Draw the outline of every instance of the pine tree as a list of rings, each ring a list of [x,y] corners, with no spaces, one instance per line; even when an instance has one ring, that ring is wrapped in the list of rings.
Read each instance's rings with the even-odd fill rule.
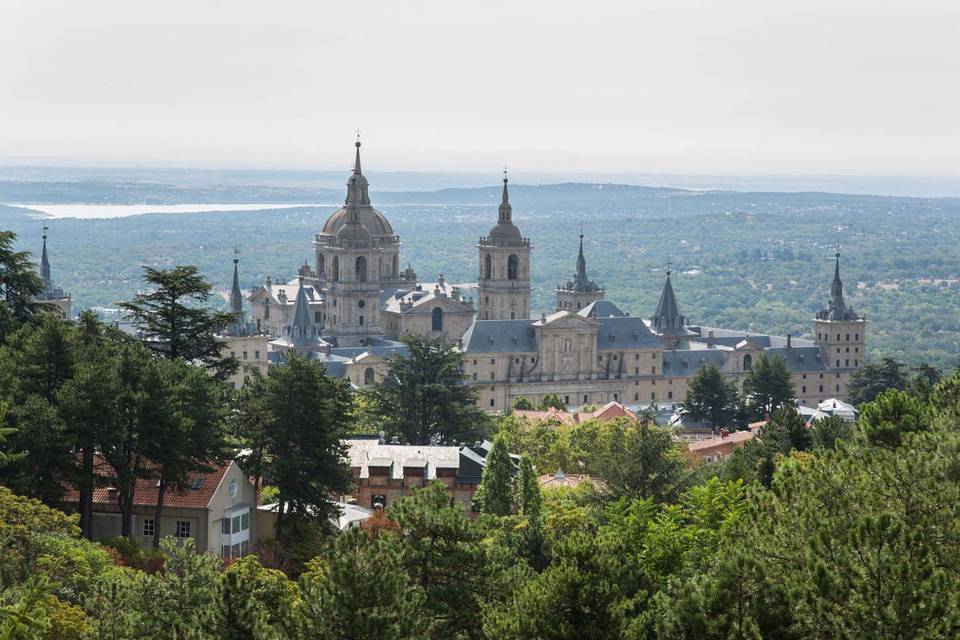
[[[747,408],[755,419],[762,419],[766,416],[772,416],[777,409],[783,406],[792,404],[795,394],[790,372],[784,359],[779,356],[769,357],[762,352],[753,362],[744,382],[744,393],[747,403]]]
[[[394,357],[389,362],[389,369],[383,381],[376,385],[371,395],[371,407],[378,416],[388,434],[396,434],[407,442],[416,444],[449,443],[474,440],[488,429],[488,418],[476,405],[476,389],[463,382],[463,356],[461,352],[437,339],[427,339],[407,335],[403,340],[409,351],[407,355]]]
[[[5,342],[9,334],[32,317],[43,308],[33,300],[43,289],[43,283],[30,259],[30,252],[17,252],[12,248],[17,235],[11,231],[0,231],[0,345]]]
[[[715,431],[720,427],[737,427],[739,397],[734,383],[726,379],[715,363],[708,363],[698,369],[689,382],[684,405],[684,411],[696,419],[705,421]]]
[[[505,437],[498,435],[486,456],[480,484],[474,496],[474,509],[479,512],[502,516],[509,515],[513,510],[513,496],[514,466],[507,449]]]
[[[194,266],[178,266],[169,270],[160,270],[144,267],[146,284],[154,289],[149,293],[138,294],[133,301],[120,304],[129,314],[139,329],[145,344],[156,353],[170,359],[182,358],[189,362],[199,363],[212,370],[222,380],[236,370],[237,360],[222,355],[223,344],[214,337],[234,321],[232,313],[213,311],[205,307],[212,287]]]

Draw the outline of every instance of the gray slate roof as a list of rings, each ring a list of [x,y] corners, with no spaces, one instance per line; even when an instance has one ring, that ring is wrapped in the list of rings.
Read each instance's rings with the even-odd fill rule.
[[[537,347],[534,329],[530,320],[525,319],[515,320],[489,320],[475,321],[462,337],[463,347],[466,351],[473,353],[490,353],[537,352]]]
[[[600,325],[597,340],[598,349],[602,350],[650,348],[654,348],[659,345],[659,341],[642,319],[637,317],[624,316],[622,317],[607,317],[599,318]]]
[[[618,317],[626,315],[617,305],[610,301],[606,300],[596,300],[579,310],[578,314],[584,317],[594,318],[592,319],[607,317]]]

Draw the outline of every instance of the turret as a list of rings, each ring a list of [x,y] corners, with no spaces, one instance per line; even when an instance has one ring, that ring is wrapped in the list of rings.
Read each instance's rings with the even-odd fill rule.
[[[528,319],[530,315],[530,241],[524,238],[512,220],[512,206],[509,201],[508,178],[504,169],[503,187],[497,223],[485,237],[480,238],[478,245],[478,259],[477,318],[481,320],[506,319]]]
[[[829,379],[825,385],[816,387],[823,390],[821,400],[831,397],[846,398],[850,373],[863,366],[865,359],[865,342],[866,320],[855,312],[845,301],[840,270],[840,252],[838,247],[834,255],[835,261],[834,277],[830,289],[830,298],[826,307],[817,312],[814,322],[815,343],[820,347],[822,360],[827,369],[835,372],[825,374]]]
[[[583,249],[583,232],[579,237],[579,247],[574,278],[565,284],[556,287],[557,310],[567,310],[576,314],[580,309],[589,305],[590,303],[604,298],[604,292],[603,288],[589,279],[587,275],[586,264]]]

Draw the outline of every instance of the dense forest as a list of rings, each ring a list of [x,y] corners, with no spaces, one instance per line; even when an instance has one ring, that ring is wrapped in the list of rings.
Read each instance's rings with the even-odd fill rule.
[[[676,269],[675,287],[682,312],[694,322],[741,329],[810,336],[812,315],[828,299],[834,245],[840,242],[847,300],[871,322],[868,347],[872,355],[885,354],[915,364],[928,361],[947,371],[957,365],[960,306],[958,257],[960,200],[797,193],[702,192],[599,184],[567,184],[547,186],[511,186],[514,218],[533,244],[533,309],[552,309],[554,286],[573,275],[577,237],[582,224],[589,275],[606,287],[608,297],[633,314],[648,316],[654,309],[668,259]],[[298,264],[312,260],[312,240],[333,206],[261,211],[145,215],[101,220],[58,219],[52,223],[51,250],[55,278],[75,296],[77,306],[112,306],[137,290],[141,265],[160,267],[184,263],[195,264],[224,294],[229,282],[233,244],[241,244],[241,280],[245,289],[261,283],[266,277],[291,278]],[[454,282],[475,280],[475,242],[495,220],[497,188],[373,193],[374,204],[386,213],[404,243],[402,261],[411,263],[423,280],[442,274]],[[227,187],[70,183],[68,201],[96,202],[99,193],[109,202],[256,202],[337,201],[342,196],[330,189]],[[24,209],[0,206],[0,225],[20,233],[19,247],[37,251],[41,226],[36,214]],[[0,183],[4,201],[61,201],[62,183]]]

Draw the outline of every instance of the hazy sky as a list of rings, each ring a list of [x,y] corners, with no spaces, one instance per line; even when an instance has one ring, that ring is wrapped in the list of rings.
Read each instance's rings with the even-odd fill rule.
[[[382,169],[441,170],[484,169],[508,163],[519,170],[571,172],[812,173],[960,175],[960,1],[802,0],[511,1],[263,1],[0,0],[0,156],[5,161],[85,161],[104,163],[337,168],[349,165],[353,130],[361,128],[367,165]]]

